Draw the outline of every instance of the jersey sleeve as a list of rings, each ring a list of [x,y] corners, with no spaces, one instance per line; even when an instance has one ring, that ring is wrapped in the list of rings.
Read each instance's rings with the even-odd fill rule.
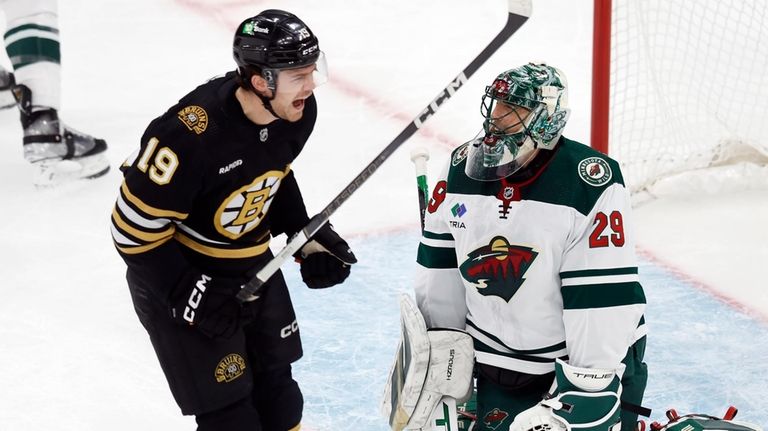
[[[269,213],[270,227],[273,237],[285,232],[289,237],[301,230],[309,223],[309,219],[300,189],[294,175],[292,169],[283,179]]]
[[[628,192],[622,184],[614,183],[606,188],[588,214],[574,222],[575,226],[565,253],[560,273],[563,304],[563,315],[570,365],[591,368],[617,368],[626,354],[628,348],[638,337],[646,301],[642,286],[639,281],[630,201]]]
[[[146,134],[139,151],[123,164],[124,178],[111,216],[111,231],[114,244],[130,269],[166,297],[172,287],[185,275],[194,270],[181,253],[176,242],[172,240],[178,223],[186,219],[202,183],[201,167],[203,158],[198,155],[197,141],[191,139],[187,141]]]
[[[465,328],[467,311],[465,290],[458,268],[454,239],[444,216],[447,191],[447,177],[450,164],[447,164],[437,181],[425,213],[425,226],[418,249],[416,276],[414,285],[416,301],[428,327]]]

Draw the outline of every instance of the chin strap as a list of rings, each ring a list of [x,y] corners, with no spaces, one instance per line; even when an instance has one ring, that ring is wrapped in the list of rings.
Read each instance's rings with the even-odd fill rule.
[[[277,119],[281,119],[281,118],[273,109],[271,103],[271,99],[264,96],[253,90],[253,91],[261,101],[265,109],[272,115]]]

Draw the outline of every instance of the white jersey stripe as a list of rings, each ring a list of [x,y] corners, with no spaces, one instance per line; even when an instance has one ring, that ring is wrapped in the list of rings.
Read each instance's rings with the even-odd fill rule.
[[[561,282],[562,286],[585,285],[618,283],[639,282],[639,276],[636,274],[625,274],[621,275],[608,275],[600,276],[582,277],[564,278]]]

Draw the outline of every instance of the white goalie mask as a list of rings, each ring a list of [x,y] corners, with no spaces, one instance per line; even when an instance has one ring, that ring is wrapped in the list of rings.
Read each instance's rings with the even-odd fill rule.
[[[486,87],[481,106],[481,112],[484,117],[483,132],[469,143],[469,152],[465,169],[465,173],[471,178],[482,181],[495,181],[513,174],[533,159],[539,149],[550,150],[554,148],[562,133],[570,112],[567,106],[567,85],[565,77],[561,71],[545,64],[530,63],[521,67],[509,70],[497,76],[492,85]]]

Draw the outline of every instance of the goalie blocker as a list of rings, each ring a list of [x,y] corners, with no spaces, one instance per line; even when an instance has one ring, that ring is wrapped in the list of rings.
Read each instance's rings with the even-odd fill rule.
[[[470,397],[472,389],[472,374],[474,362],[474,352],[472,338],[462,331],[451,329],[427,329],[424,319],[414,302],[408,295],[402,295],[400,300],[401,316],[401,338],[394,363],[390,372],[381,407],[382,414],[387,417],[392,430],[399,431],[404,429],[431,431],[457,429],[456,400],[462,402]]]

